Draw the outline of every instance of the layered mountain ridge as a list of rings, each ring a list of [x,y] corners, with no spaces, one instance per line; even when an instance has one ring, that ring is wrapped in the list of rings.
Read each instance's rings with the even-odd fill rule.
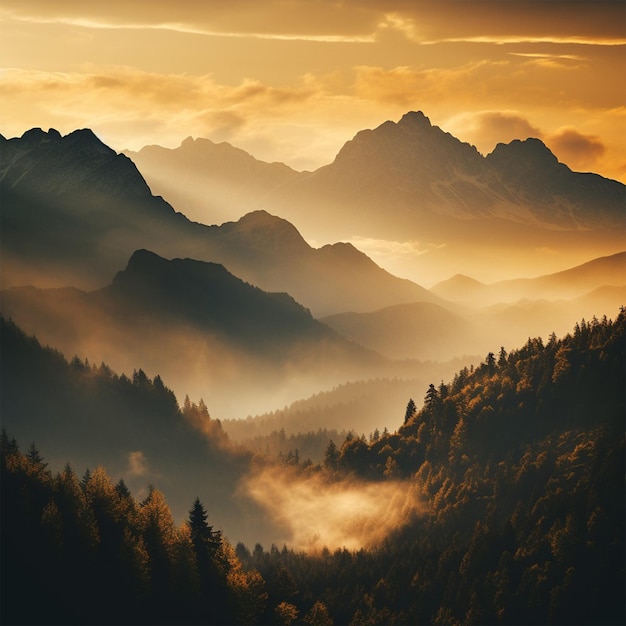
[[[479,218],[499,218],[542,228],[571,230],[612,228],[625,225],[624,211],[625,186],[621,183],[592,174],[574,172],[558,160],[540,139],[530,138],[497,145],[491,154],[483,157],[475,147],[434,126],[421,110],[406,113],[397,123],[388,120],[376,128],[360,131],[342,147],[333,162],[313,172],[297,173],[283,165],[265,164],[265,168],[273,167],[276,175],[268,176],[262,194],[258,185],[249,196],[245,193],[252,167],[259,172],[260,163],[249,155],[244,159],[236,147],[239,160],[228,172],[228,181],[238,185],[239,201],[230,200],[234,205],[243,202],[250,206],[269,206],[297,224],[305,224],[311,210],[334,221],[339,228],[359,206],[360,219],[371,226],[379,225],[375,213],[385,207],[385,219],[392,224],[418,230],[425,213],[465,220]],[[192,171],[196,186],[184,190],[187,184],[176,185],[175,196],[182,206],[199,205],[190,197],[200,194],[198,184],[206,198],[204,208],[208,215],[221,200],[213,181],[224,173],[218,157],[227,148],[205,140],[186,141],[178,149],[169,150],[147,147],[131,155],[151,184],[158,185],[168,174],[176,177],[181,170]]]
[[[0,173],[0,192],[2,196],[2,282],[5,287],[16,285],[54,286],[73,285],[87,290],[103,286],[135,250],[144,248],[168,258],[185,257],[224,264],[229,271],[267,291],[286,291],[319,316],[347,309],[371,310],[382,306],[424,299],[434,301],[437,297],[413,282],[390,275],[353,247],[343,244],[316,249],[308,245],[293,225],[264,211],[257,210],[221,226],[199,224],[176,212],[163,198],[153,195],[132,161],[108,148],[90,130],[80,130],[63,137],[56,131],[32,130],[20,138],[2,141]]]
[[[252,208],[251,199],[256,207],[262,199],[276,188],[297,177],[299,173],[282,163],[268,163],[258,160],[243,150],[225,142],[215,143],[208,139],[187,137],[177,149],[169,149],[156,145],[146,146],[137,152],[126,150],[122,152],[136,163],[141,163],[142,172],[148,179],[153,192],[164,197],[191,219],[205,223],[209,214],[211,223],[226,221],[238,217]],[[212,190],[208,196],[204,190],[207,186]]]
[[[526,298],[545,299],[580,297],[600,286],[607,287],[621,287],[626,285],[626,252],[622,252],[589,261],[581,265],[559,272],[540,276],[533,278],[513,279],[486,284],[464,275],[456,275],[433,286],[430,290],[445,299],[460,302],[486,305],[498,302],[510,302]]]
[[[392,273],[432,284],[458,273],[468,273],[487,281],[503,280],[522,265],[529,274],[563,269],[622,249],[626,222],[626,185],[594,174],[574,172],[557,158],[540,139],[529,138],[498,145],[487,157],[434,124],[420,111],[405,114],[398,122],[387,121],[376,128],[360,131],[342,147],[333,162],[314,171],[282,174],[270,180],[261,193],[249,187],[249,168],[256,160],[248,154],[245,166],[228,171],[229,189],[215,182],[222,170],[209,164],[216,160],[217,148],[209,142],[188,144],[147,159],[142,152],[132,153],[137,165],[152,186],[167,178],[175,207],[184,212],[191,207],[197,220],[210,221],[216,216],[238,219],[242,212],[260,208],[292,221],[308,241],[351,241]],[[177,172],[186,169],[193,172],[194,185],[176,184]],[[402,255],[386,252],[403,248]],[[193,157],[202,148],[202,159]]]
[[[266,401],[266,395],[273,399],[267,410],[287,399],[293,400],[326,386],[381,373],[388,363],[382,357],[347,340],[311,316],[310,312],[285,293],[268,293],[243,281],[230,273],[222,265],[190,259],[168,260],[148,250],[138,250],[133,253],[124,270],[118,272],[109,286],[90,292],[69,288],[43,289],[20,287],[3,290],[0,308],[3,315],[11,318],[27,332],[71,355],[76,354],[95,363],[103,361],[119,371],[130,372],[140,364],[151,375],[158,373],[168,378],[180,398],[187,394],[204,398],[220,414],[237,415],[236,411],[251,411]]]

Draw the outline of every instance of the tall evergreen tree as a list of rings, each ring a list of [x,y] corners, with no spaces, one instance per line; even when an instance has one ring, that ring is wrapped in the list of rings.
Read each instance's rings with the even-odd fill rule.
[[[413,399],[411,398],[410,398],[406,408],[404,420],[404,423],[407,423],[417,412],[417,408]]]

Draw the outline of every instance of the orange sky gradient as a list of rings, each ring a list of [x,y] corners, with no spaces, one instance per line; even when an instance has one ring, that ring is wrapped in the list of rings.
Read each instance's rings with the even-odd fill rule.
[[[4,0],[0,6],[0,132],[6,137],[18,136],[31,127],[56,128],[63,133],[87,126],[116,151],[154,143],[175,148],[187,135],[229,142],[266,161],[283,161],[297,169],[312,169],[332,161],[341,146],[360,129],[373,128],[388,119],[397,120],[408,110],[422,110],[434,123],[487,154],[497,142],[533,136],[543,139],[559,159],[578,171],[593,171],[626,183],[626,2],[547,1],[357,0],[342,3],[329,0],[196,0],[161,1]]]

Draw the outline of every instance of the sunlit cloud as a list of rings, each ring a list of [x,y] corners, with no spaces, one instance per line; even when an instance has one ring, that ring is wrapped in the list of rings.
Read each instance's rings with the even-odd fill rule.
[[[529,137],[540,138],[543,134],[541,130],[520,113],[514,110],[494,111],[493,110],[462,113],[451,117],[445,123],[445,127],[456,136],[476,146],[479,151],[484,154],[491,152],[497,143],[507,143],[515,139],[525,139]]]
[[[409,257],[420,256],[427,253],[433,249],[439,249],[446,244],[422,244],[417,241],[405,241],[403,242],[363,237],[358,236],[354,236],[348,241],[353,245],[370,256],[391,257]]]
[[[425,508],[418,497],[418,488],[414,482],[372,482],[343,480],[339,482],[331,482],[319,474],[305,475],[296,473],[283,468],[272,467],[251,473],[242,485],[242,491],[264,507],[281,527],[286,529],[285,543],[296,549],[316,551],[326,547],[330,549],[345,548],[354,550],[379,544],[393,531],[399,529]]]
[[[11,94],[11,105],[6,97],[0,107],[5,123],[1,132],[9,136],[19,135],[29,127],[41,126],[44,118],[49,127],[55,127],[62,132],[69,132],[78,127],[92,126],[105,138],[112,137],[119,150],[126,147],[138,149],[144,145],[153,143],[156,135],[167,145],[178,145],[185,136],[212,136],[216,133],[223,140],[236,141],[240,132],[247,128],[252,136],[257,128],[262,130],[267,122],[283,123],[282,117],[322,96],[310,82],[288,87],[273,87],[251,79],[244,79],[237,85],[218,84],[210,75],[198,76],[150,73],[127,67],[88,67],[84,73],[43,72],[30,70],[8,69],[1,72],[2,82],[0,94]],[[133,141],[126,145],[116,142],[115,137],[124,126],[127,130],[123,134],[132,135]],[[20,107],[22,120],[19,128],[11,114],[18,102]],[[45,99],[31,97],[34,92],[45,93]]]
[[[566,44],[603,46],[622,46],[626,43],[626,39],[619,39],[589,36],[540,36],[524,35],[512,36],[500,35],[486,36],[470,36],[455,38],[444,38],[421,42],[430,45],[442,43],[471,43],[494,44],[500,45],[509,44],[529,43],[542,44],[546,43],[568,45]]]
[[[572,60],[579,61],[584,59],[584,57],[580,55],[572,54],[553,54],[534,52],[533,53],[527,52],[508,52],[509,55],[514,56],[529,58],[548,58],[555,59]]]
[[[0,11],[0,19],[39,24],[60,24],[95,29],[121,29],[142,30],[149,29],[215,37],[258,39],[285,41],[309,41],[323,43],[370,43],[374,41],[374,32],[370,26],[377,12],[353,6],[345,7],[343,3],[327,1],[324,9],[301,0],[275,1],[263,3],[242,0],[226,3],[207,0],[201,3],[190,0],[182,0],[174,4],[157,0],[150,2],[149,9],[140,2],[132,3],[111,1],[106,3],[92,2],[87,5],[69,0],[47,5],[27,0],[18,3],[8,0]]]
[[[411,41],[422,43],[459,42],[501,43],[522,42],[549,42],[610,45],[624,41],[623,24],[623,9],[619,2],[504,2],[493,0],[473,2],[414,0],[354,0],[350,3],[328,0],[312,3],[305,0],[269,0],[262,3],[250,0],[232,0],[227,3],[216,0],[180,0],[176,3],[154,0],[148,4],[115,0],[88,3],[71,0],[43,3],[32,0],[5,0],[1,14],[2,18],[42,23],[63,23],[92,28],[151,28],[214,36],[282,39],[287,40],[303,39],[321,42],[371,42],[382,32],[394,30]]]

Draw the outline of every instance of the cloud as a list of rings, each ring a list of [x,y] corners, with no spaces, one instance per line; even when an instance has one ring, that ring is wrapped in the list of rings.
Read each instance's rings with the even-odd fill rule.
[[[603,157],[606,151],[605,146],[598,136],[590,135],[585,135],[572,128],[564,128],[546,137],[546,142],[558,158],[569,165],[574,169],[590,169]]]
[[[141,451],[133,451],[128,454],[128,467],[127,472],[129,476],[138,477],[147,475],[149,470],[147,460],[144,453]]]
[[[332,549],[345,547],[353,550],[378,544],[384,540],[391,532],[400,528],[423,510],[415,484],[408,482],[371,482],[343,480],[336,483],[326,479],[320,474],[297,473],[281,467],[268,467],[251,473],[242,484],[242,491],[265,508],[279,526],[286,529],[285,542],[295,549],[315,551],[325,547]]]
[[[540,138],[543,134],[541,130],[530,122],[527,118],[516,111],[505,110],[501,111],[488,111],[468,112],[456,115],[447,120],[445,124],[446,129],[456,136],[475,145],[484,154],[491,152],[497,143],[507,143],[515,139],[525,139],[531,137]]]
[[[311,81],[299,83],[291,87],[275,87],[245,78],[235,85],[220,84],[210,75],[163,74],[147,72],[128,67],[111,66],[107,67],[87,67],[84,72],[63,73],[26,70],[5,70],[0,73],[2,80],[0,93],[12,96],[0,104],[0,113],[8,120],[17,105],[20,110],[22,128],[12,128],[10,122],[4,126],[3,133],[17,135],[34,126],[45,124],[56,127],[63,133],[84,126],[96,128],[103,137],[118,135],[121,128],[126,128],[125,135],[133,137],[133,145],[120,145],[118,149],[127,147],[138,148],[154,142],[156,136],[160,136],[160,143],[178,145],[184,136],[211,136],[215,133],[222,139],[231,139],[247,125],[262,127],[269,123],[283,123],[284,116],[296,112],[322,95]],[[34,93],[46,95],[33,99]]]
[[[542,2],[530,0],[519,0],[515,2],[504,2],[500,0],[479,0],[472,2],[460,2],[456,0],[440,0],[436,2],[425,0],[405,0],[377,3],[377,7],[386,9],[379,26],[381,31],[395,29],[411,40],[422,43],[462,42],[506,44],[522,42],[544,43],[548,42],[611,45],[625,42],[623,27],[623,7],[618,2],[604,1],[589,3],[572,0],[549,0]]]
[[[373,66],[360,66],[355,68],[354,94],[360,98],[396,105],[413,106],[417,103],[437,103],[450,101],[451,94],[458,94],[460,99],[466,100],[484,82],[486,74],[501,72],[507,62],[497,61],[479,60],[449,68],[434,68],[422,69],[406,66],[400,66],[390,69]]]
[[[396,241],[363,237],[358,236],[354,236],[348,241],[353,245],[370,256],[389,260],[391,258],[399,260],[403,258],[408,259],[428,253],[431,250],[441,248],[444,244],[422,244],[417,241],[406,241],[402,242]]]
[[[56,22],[95,28],[154,28],[215,36],[272,38],[277,39],[305,39],[321,42],[370,42],[385,32],[396,31],[409,40],[418,42],[451,41],[505,42],[518,41],[548,41],[598,43],[624,42],[623,7],[620,2],[596,1],[592,3],[559,0],[503,2],[499,0],[480,0],[476,2],[460,2],[456,0],[353,0],[349,3],[336,0],[323,0],[313,3],[308,0],[231,0],[227,3],[220,0],[183,0],[173,3],[168,0],[152,0],[148,2],[128,2],[124,0],[93,1],[88,3],[77,0],[60,0],[56,2],[41,2],[37,0],[4,0],[2,12],[5,18],[44,23]]]

